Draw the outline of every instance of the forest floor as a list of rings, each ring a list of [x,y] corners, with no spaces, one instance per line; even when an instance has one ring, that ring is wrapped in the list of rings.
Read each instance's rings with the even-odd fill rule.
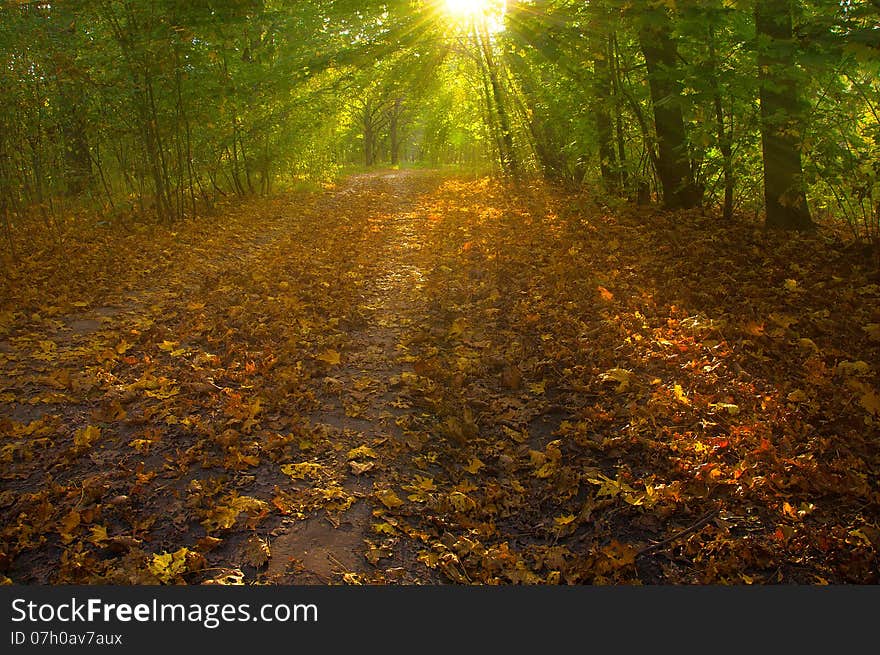
[[[624,584],[879,583],[880,568],[880,279],[861,253],[821,235],[770,234],[746,222],[722,226],[716,217],[631,207],[609,210],[586,198],[538,187],[511,188],[490,180],[393,171],[356,176],[324,192],[290,194],[228,206],[217,216],[161,226],[81,230],[60,245],[30,239],[30,255],[5,267],[0,291],[0,578],[16,583],[413,584],[521,583]]]

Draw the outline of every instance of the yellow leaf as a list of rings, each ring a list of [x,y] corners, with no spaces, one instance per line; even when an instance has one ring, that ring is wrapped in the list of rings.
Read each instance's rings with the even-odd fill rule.
[[[91,527],[91,535],[88,540],[95,545],[99,545],[108,540],[108,535],[106,527],[97,525]]]
[[[391,509],[398,507],[404,504],[404,501],[399,498],[395,492],[389,489],[390,490],[382,490],[375,493],[376,498],[384,505],[388,508]]]
[[[618,383],[616,391],[621,392],[626,391],[630,386],[633,375],[632,371],[620,368],[613,368],[600,375],[600,380],[604,382],[614,382]]]
[[[341,361],[341,356],[339,352],[333,349],[329,349],[324,352],[315,358],[326,363],[332,366],[339,365]]]
[[[680,384],[674,384],[674,394],[677,400],[683,404],[688,405],[690,404],[690,400],[687,397],[683,389]]]
[[[467,327],[467,322],[465,318],[462,317],[455,320],[450,327],[447,334],[448,337],[453,338],[463,335]]]
[[[377,458],[376,454],[370,447],[363,445],[356,448],[349,450],[347,457],[348,460],[352,460],[365,457],[370,458]]]
[[[570,524],[575,521],[577,515],[569,514],[553,518],[555,523],[559,527],[563,527]]]
[[[296,464],[288,464],[281,467],[282,472],[294,479],[304,479],[307,477],[314,477],[322,471],[324,467],[319,464],[311,462],[304,462]]]
[[[454,490],[448,497],[450,502],[455,510],[459,512],[466,513],[472,511],[476,508],[476,502],[465,494]]]
[[[158,345],[159,349],[165,351],[169,352],[174,351],[179,344],[179,342],[174,342],[166,340],[162,340],[164,341]]]
[[[787,395],[787,400],[798,403],[802,403],[807,401],[808,397],[803,390],[798,389],[791,392]]]
[[[414,486],[418,489],[424,491],[433,491],[437,489],[432,478],[416,475],[416,482]]]
[[[185,547],[182,547],[173,553],[154,554],[148,568],[162,583],[170,583],[174,581],[181,575],[189,571],[191,560],[199,569],[198,562],[204,563],[203,557]]]
[[[154,554],[151,562],[149,566],[150,571],[155,575],[161,579],[167,575],[167,569],[171,566],[173,559],[173,555],[167,552],[162,554]]]
[[[72,535],[74,531],[81,523],[81,517],[78,511],[73,510],[62,519],[59,533],[64,543],[70,543],[73,539]]]
[[[79,449],[86,449],[92,446],[101,436],[101,429],[90,425],[77,431],[74,435],[74,446]]]
[[[377,523],[371,525],[374,531],[379,534],[387,534],[385,535],[393,536],[397,534],[397,531],[395,527],[389,523],[385,522]]]
[[[267,503],[258,499],[247,496],[236,496],[228,499],[225,505],[222,501],[211,509],[205,519],[201,522],[207,531],[231,528],[236,522],[240,514],[246,512],[259,515],[266,511],[268,507]]]
[[[880,323],[871,323],[861,328],[868,334],[869,340],[874,341],[880,341]]]
[[[860,405],[871,414],[880,415],[880,394],[872,390],[867,390],[862,396],[860,400]]]
[[[484,467],[484,463],[479,459],[474,457],[475,458],[470,458],[467,465],[464,469],[467,472],[473,474],[477,474],[480,469]]]
[[[541,382],[535,383],[528,384],[529,390],[538,395],[544,395],[546,388],[546,381],[542,380]]]

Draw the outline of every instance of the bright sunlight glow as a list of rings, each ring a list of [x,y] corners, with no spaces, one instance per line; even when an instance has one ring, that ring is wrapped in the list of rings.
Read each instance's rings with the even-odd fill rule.
[[[503,22],[507,2],[503,0],[445,0],[446,12],[457,22],[468,26],[473,22],[484,20],[490,33],[496,33],[503,30]]]

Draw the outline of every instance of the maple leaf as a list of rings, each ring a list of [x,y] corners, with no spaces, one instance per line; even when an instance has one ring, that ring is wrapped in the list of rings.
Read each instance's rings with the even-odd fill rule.
[[[97,427],[89,425],[76,431],[74,435],[74,447],[79,450],[84,450],[89,448],[101,438],[101,430]]]
[[[381,490],[374,493],[375,497],[384,505],[389,509],[393,509],[404,504],[404,501],[400,499],[394,491],[389,489]]]
[[[543,395],[546,390],[546,380],[536,383],[531,383],[527,386],[531,392],[539,395]]]
[[[456,512],[466,513],[471,512],[477,508],[477,503],[469,496],[459,491],[453,491],[447,498]]]
[[[472,474],[477,474],[481,468],[483,468],[485,465],[479,458],[473,457],[468,460],[468,464],[464,468],[465,471]]]
[[[244,552],[244,556],[247,562],[252,566],[256,568],[260,568],[266,565],[271,556],[271,551],[268,542],[257,535],[251,535],[246,544]]]
[[[297,479],[314,478],[324,470],[323,466],[317,463],[311,462],[303,462],[295,464],[289,464],[281,466],[281,471],[292,478]]]
[[[860,404],[865,410],[874,415],[880,415],[880,393],[874,390],[867,390],[860,398]]]
[[[81,514],[76,510],[72,510],[62,519],[59,531],[63,543],[70,543],[74,539],[73,534],[76,529],[81,523]]]
[[[109,540],[109,539],[106,527],[98,525],[90,527],[91,534],[89,538],[90,542],[96,545],[101,545]]]
[[[377,458],[375,451],[366,445],[362,445],[348,451],[347,458],[349,460],[353,460],[365,457],[374,459]]]
[[[227,499],[225,503],[221,502],[209,510],[206,517],[201,523],[207,531],[230,529],[236,522],[240,514],[247,512],[258,517],[266,512],[268,507],[267,502],[248,496],[234,496]]]
[[[161,582],[167,584],[174,582],[184,574],[204,567],[205,561],[202,555],[186,547],[182,547],[173,553],[167,552],[153,555],[148,567],[149,571]]]
[[[324,362],[329,365],[334,366],[341,364],[341,356],[339,352],[332,349],[328,349],[315,358]]]
[[[617,392],[624,392],[629,388],[634,377],[633,371],[621,368],[613,368],[606,371],[599,376],[601,381],[606,382],[616,382],[618,385],[616,389]]]

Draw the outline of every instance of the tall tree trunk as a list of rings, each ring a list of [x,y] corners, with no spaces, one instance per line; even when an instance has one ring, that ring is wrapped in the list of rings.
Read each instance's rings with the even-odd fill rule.
[[[612,97],[611,64],[606,51],[593,60],[594,99],[593,108],[597,133],[601,176],[607,190],[613,193],[620,192],[616,157],[614,147],[613,122],[608,107],[608,101]]]
[[[723,217],[726,222],[732,221],[733,211],[734,180],[732,156],[732,135],[725,126],[723,102],[718,72],[718,61],[715,40],[715,26],[710,23],[708,30],[708,40],[709,62],[711,69],[711,78],[718,144],[722,155],[722,163],[724,183]]]
[[[400,115],[402,110],[403,102],[403,98],[396,98],[393,105],[390,110],[389,136],[390,148],[390,158],[392,166],[398,166],[399,162],[400,148],[400,128],[399,123]]]
[[[664,206],[669,209],[685,209],[699,206],[701,195],[694,183],[688,153],[686,134],[681,106],[682,100],[682,89],[678,68],[678,56],[677,45],[673,38],[673,23],[668,11],[662,7],[647,10],[641,21],[639,32],[640,45],[646,61],[654,115],[655,129],[658,145],[658,174],[663,192]]]
[[[806,230],[814,227],[806,200],[801,157],[801,137],[802,105],[798,94],[794,58],[795,45],[792,39],[792,9],[790,0],[763,0],[755,4],[755,19],[758,36],[758,74],[760,86],[762,151],[764,168],[764,189],[766,212],[765,225],[770,228]]]
[[[618,47],[616,34],[612,33],[609,37],[609,59],[611,63],[612,85],[612,90],[614,102],[615,124],[615,139],[617,151],[617,157],[619,188],[623,191],[627,190],[628,182],[627,162],[623,115],[623,109],[625,102],[621,88],[622,83],[621,79]]]
[[[513,142],[513,134],[510,119],[507,110],[498,73],[498,68],[492,53],[492,46],[485,20],[477,29],[480,44],[497,116],[501,141],[503,148],[500,154],[502,169],[505,174],[513,175],[518,172],[519,166]]]

